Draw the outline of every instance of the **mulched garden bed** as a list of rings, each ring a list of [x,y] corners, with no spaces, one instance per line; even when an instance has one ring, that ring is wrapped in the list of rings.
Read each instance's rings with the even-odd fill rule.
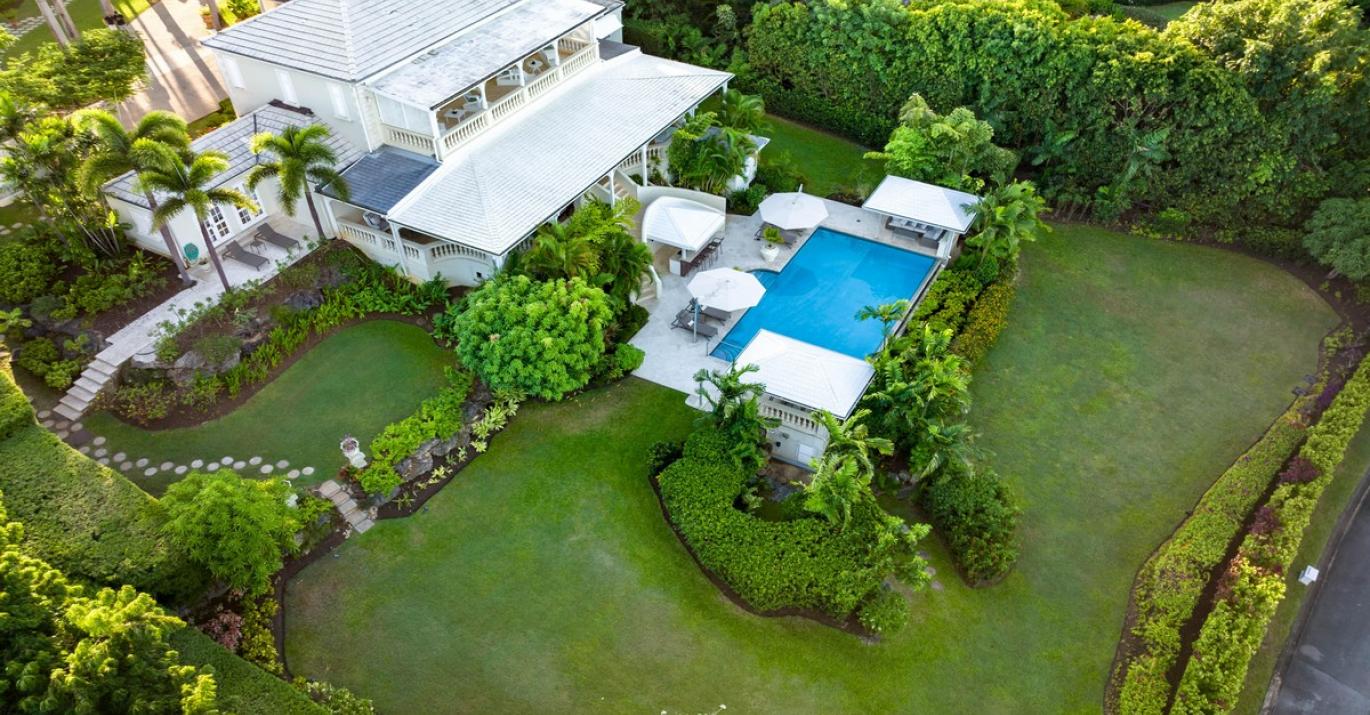
[[[123,304],[96,316],[91,324],[91,328],[107,338],[188,287],[182,283],[179,271],[171,261],[155,254],[145,253],[148,261],[157,265],[161,276],[164,280],[163,287],[128,303]]]

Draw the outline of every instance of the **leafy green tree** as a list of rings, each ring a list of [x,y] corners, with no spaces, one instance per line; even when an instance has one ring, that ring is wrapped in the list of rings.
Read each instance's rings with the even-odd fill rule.
[[[701,112],[688,119],[686,124],[674,133],[672,142],[667,151],[670,170],[677,184],[711,193],[722,193],[729,179],[743,172],[747,160],[756,150],[756,144],[745,131],[721,125],[717,113]]]
[[[709,414],[700,419],[717,430],[731,447],[731,455],[736,463],[750,474],[755,474],[764,466],[767,456],[762,446],[766,431],[780,425],[778,419],[763,416],[760,411],[760,398],[765,392],[765,385],[745,381],[746,375],[760,370],[756,365],[734,366],[727,370],[700,370],[694,376],[701,405],[707,403],[710,407]]]
[[[743,132],[754,133],[761,130],[764,124],[765,116],[765,107],[764,100],[758,95],[748,95],[735,90],[728,90],[723,94],[720,107],[719,118],[721,126],[728,127]]]
[[[1016,153],[993,144],[994,130],[989,123],[978,119],[970,109],[961,106],[944,116],[935,112],[921,95],[915,93],[900,111],[900,125],[893,132],[883,152],[869,152],[866,157],[884,161],[887,173],[961,190],[978,191],[989,181],[993,186],[1002,183],[1010,176],[1018,161]]]
[[[62,572],[22,551],[23,531],[21,524],[9,522],[0,503],[0,639],[0,711],[22,713],[86,712],[95,713],[188,713],[209,715],[216,712],[213,676],[179,663],[178,654],[169,647],[168,635],[185,624],[161,610],[152,598],[126,585],[119,590],[102,589],[92,597],[85,596],[82,587],[69,581]]]
[[[568,279],[577,278],[592,280],[598,275],[600,257],[590,237],[575,232],[571,226],[553,221],[539,227],[535,235],[534,241],[524,257],[524,267],[540,279]]]
[[[73,115],[72,120],[76,127],[95,138],[95,146],[79,168],[77,183],[89,194],[97,194],[106,182],[127,172],[137,172],[145,168],[147,152],[138,150],[140,141],[157,142],[179,152],[189,152],[190,142],[186,122],[177,115],[163,111],[153,111],[143,116],[131,130],[126,130],[116,116],[104,110],[82,110]],[[192,281],[186,270],[179,248],[167,225],[163,224],[159,229],[170,256],[179,270],[183,282],[189,286]],[[155,195],[149,190],[143,194],[154,214],[158,206]]]
[[[1370,137],[1365,129],[1370,123],[1370,31],[1362,25],[1363,17],[1343,0],[1235,0],[1201,4],[1166,28],[1165,36],[1186,39],[1242,80],[1267,120],[1277,125],[1304,171],[1318,174],[1347,160],[1365,161],[1370,150]],[[1320,181],[1328,189],[1345,190],[1331,176]]]
[[[97,29],[83,32],[79,41],[64,49],[50,42],[36,50],[8,59],[0,73],[0,90],[8,91],[20,100],[45,105],[55,110],[71,110],[101,102],[117,104],[131,97],[147,76],[144,43],[138,34],[106,29]]]
[[[457,316],[454,327],[460,360],[495,390],[513,390],[555,401],[587,384],[606,350],[605,329],[613,317],[605,293],[578,278],[537,282],[525,275],[502,274],[468,296],[466,310]]]
[[[211,474],[193,473],[170,487],[161,501],[167,517],[164,529],[176,547],[192,561],[205,567],[213,576],[232,588],[256,595],[270,589],[270,578],[283,566],[283,554],[295,548],[293,537],[300,527],[295,510],[286,503],[291,491],[287,483],[278,479],[257,481],[244,479],[229,471],[221,471]]]
[[[338,159],[335,151],[326,143],[331,131],[323,123],[305,126],[288,126],[279,135],[266,132],[254,136],[251,143],[252,152],[261,157],[247,176],[247,186],[254,190],[264,179],[275,178],[278,183],[278,198],[287,214],[294,216],[300,197],[304,198],[314,224],[317,236],[324,237],[324,230],[313,197],[313,185],[330,187],[337,197],[345,201],[350,197],[350,188],[336,168]]]
[[[969,408],[969,380],[960,357],[950,352],[951,330],[937,331],[926,325],[916,335],[901,337],[872,359],[875,373],[862,405],[871,410],[876,430],[910,455],[910,463],[916,473],[924,475],[932,473],[948,462],[961,459],[969,453],[969,430],[964,423],[964,417]]]
[[[609,296],[616,312],[628,306],[652,264],[652,254],[645,244],[632,236],[633,218],[640,206],[634,199],[624,199],[612,205],[601,201],[591,201],[580,206],[565,224],[549,223],[539,228],[532,247],[522,255],[514,271],[524,270],[540,279],[583,278],[589,283],[603,289]]]
[[[974,206],[975,218],[966,244],[980,250],[982,263],[986,257],[993,257],[1001,261],[1010,261],[1016,258],[1023,243],[1034,241],[1042,234],[1052,230],[1039,216],[1046,210],[1045,201],[1036,193],[1035,188],[1030,182],[1015,181],[1009,184],[992,189]]]
[[[1351,199],[1335,198],[1323,201],[1305,225],[1304,245],[1319,262],[1331,269],[1334,274],[1340,274],[1357,281],[1370,277],[1370,198]]]
[[[827,411],[821,410],[813,413],[811,417],[827,431],[829,438],[824,454],[814,462],[815,472],[810,483],[806,488],[805,508],[822,515],[831,522],[844,527],[850,519],[852,506],[861,498],[874,498],[869,488],[875,473],[875,466],[871,458],[871,452],[889,456],[893,451],[893,443],[888,439],[871,436],[864,421],[870,412],[862,408],[843,422]]]
[[[153,213],[153,225],[159,229],[184,211],[190,211],[197,221],[206,250],[226,291],[232,290],[206,225],[206,219],[212,205],[221,204],[256,210],[255,203],[239,190],[214,185],[215,179],[230,167],[228,159],[223,152],[209,151],[194,155],[184,155],[164,145],[144,140],[134,149],[145,157],[136,182],[139,190],[146,192],[160,192],[168,196]]]

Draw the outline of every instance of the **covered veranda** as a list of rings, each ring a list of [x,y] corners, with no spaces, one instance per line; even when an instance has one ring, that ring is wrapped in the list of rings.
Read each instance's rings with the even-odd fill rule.
[[[863,204],[863,209],[885,217],[884,227],[895,237],[911,243],[914,249],[934,253],[943,264],[949,261],[958,241],[971,227],[980,197],[960,191],[896,176],[887,176]]]

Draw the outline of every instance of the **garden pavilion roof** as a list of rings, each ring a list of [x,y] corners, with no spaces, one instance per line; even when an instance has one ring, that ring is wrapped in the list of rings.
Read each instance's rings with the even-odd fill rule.
[[[747,379],[766,385],[764,391],[774,396],[815,410],[822,409],[844,419],[852,413],[874,374],[874,368],[865,361],[763,329],[758,331],[735,361],[736,366],[756,365],[759,370]]]
[[[886,176],[864,204],[863,208],[877,213],[935,226],[961,234],[966,233],[974,218],[973,206],[980,200],[977,196],[964,192],[897,176]]]

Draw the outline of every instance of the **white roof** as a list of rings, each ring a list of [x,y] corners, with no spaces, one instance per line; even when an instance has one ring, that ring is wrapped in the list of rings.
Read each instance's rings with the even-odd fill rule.
[[[211,48],[347,81],[360,81],[425,49],[499,11],[523,1],[536,6],[544,0],[292,0],[271,11],[235,25],[202,41]]]
[[[886,176],[862,207],[874,212],[933,225],[959,233],[966,233],[975,217],[973,211],[968,208],[979,202],[979,197],[968,193],[896,176]]]
[[[655,200],[647,206],[643,219],[643,238],[691,251],[698,251],[716,234],[723,229],[725,222],[724,213],[701,203],[683,198],[666,196]]]
[[[557,213],[655,135],[721,86],[732,75],[634,52],[590,68],[520,112],[518,116],[475,139],[458,154],[444,160],[442,167],[389,213],[390,220],[418,231],[449,238],[488,253],[502,254]]]
[[[509,65],[541,48],[605,10],[602,6],[581,0],[538,0],[520,4],[462,32],[452,40],[415,58],[370,84],[377,90],[395,99],[418,106],[435,108],[460,93],[480,83]]]
[[[753,338],[734,362],[740,366],[751,364],[760,368],[747,379],[766,385],[766,392],[776,397],[817,410],[822,409],[844,419],[852,413],[874,374],[874,368],[865,361],[762,329]]]

